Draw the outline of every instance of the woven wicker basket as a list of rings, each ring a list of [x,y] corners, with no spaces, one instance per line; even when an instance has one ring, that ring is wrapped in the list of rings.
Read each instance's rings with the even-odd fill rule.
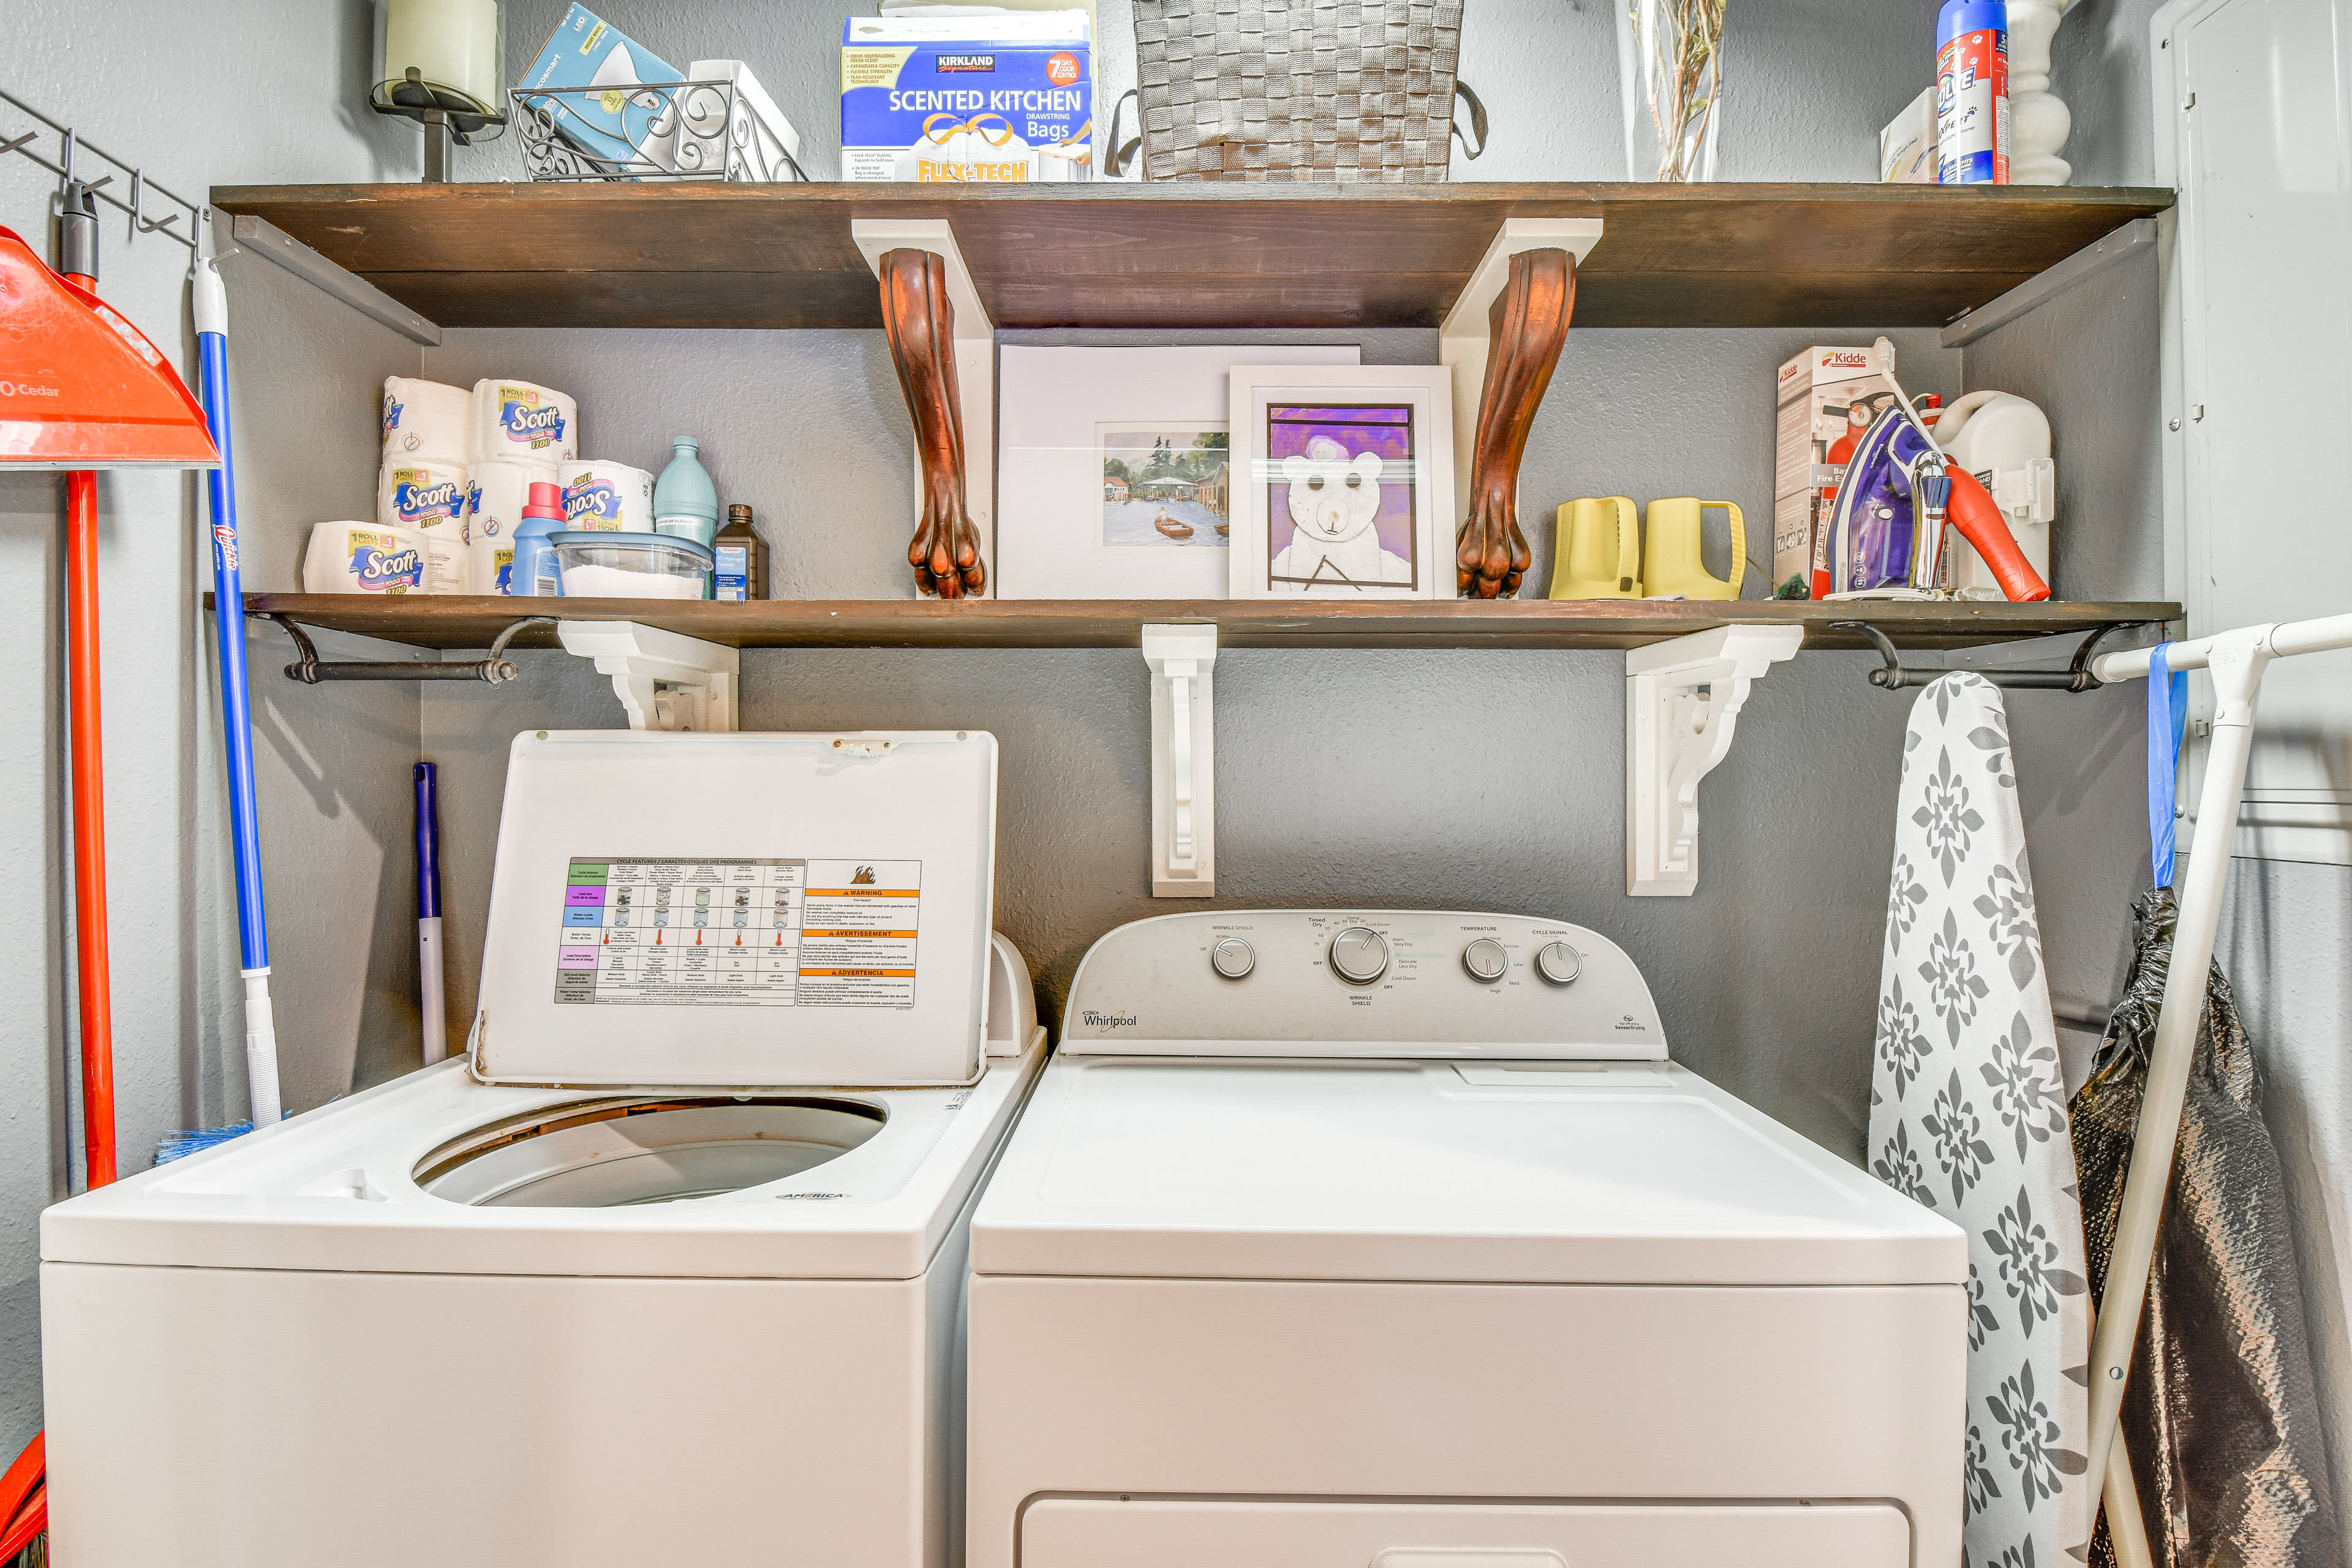
[[[1135,0],[1135,19],[1144,177],[1150,179],[1218,179],[1260,181],[1354,180],[1417,183],[1443,182],[1448,169],[1463,0]]]

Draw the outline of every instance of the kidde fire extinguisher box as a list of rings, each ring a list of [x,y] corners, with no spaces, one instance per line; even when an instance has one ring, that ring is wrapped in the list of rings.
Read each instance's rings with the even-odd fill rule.
[[[842,60],[842,177],[849,182],[983,183],[1064,182],[1088,178],[1093,94],[1088,14],[1075,10],[1028,14],[852,16],[845,23]]]
[[[1832,448],[1851,431],[1858,435],[1895,395],[1877,374],[1869,347],[1815,346],[1786,361],[1778,374],[1778,415],[1772,576],[1777,586],[1797,574],[1811,578],[1843,465],[1831,460]]]

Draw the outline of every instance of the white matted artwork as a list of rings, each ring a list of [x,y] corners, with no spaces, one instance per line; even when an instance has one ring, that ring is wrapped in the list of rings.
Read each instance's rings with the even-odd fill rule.
[[[1356,367],[1361,355],[1357,345],[1265,345],[1108,348],[1013,346],[1000,349],[995,592],[1000,598],[1219,598],[1226,595],[1228,543],[1234,484],[1229,449],[1227,372],[1236,363],[1298,367]]]
[[[1228,589],[1231,597],[1449,598],[1454,592],[1452,371],[1444,365],[1306,368],[1236,364],[1230,374],[1234,483]]]

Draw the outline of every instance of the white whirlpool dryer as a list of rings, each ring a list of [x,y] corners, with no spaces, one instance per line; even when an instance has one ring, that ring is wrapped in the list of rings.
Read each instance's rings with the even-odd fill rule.
[[[1624,952],[1593,931],[1551,921],[1454,913],[1243,911],[1181,914],[1121,927],[1093,946],[1074,979],[1062,1040],[974,1217],[966,1561],[979,1568],[1951,1568],[1960,1558],[1969,1263],[1961,1231],[1670,1061],[1647,984]]]
[[[726,734],[593,731],[524,734],[510,752],[470,1053],[57,1206],[44,1216],[42,1291],[51,1518],[58,1560],[81,1568],[472,1564],[513,1568],[764,1563],[803,1568],[943,1568],[954,1552],[961,1437],[960,1311],[971,1205],[1045,1055],[1024,966],[992,931],[996,743],[987,733]]]

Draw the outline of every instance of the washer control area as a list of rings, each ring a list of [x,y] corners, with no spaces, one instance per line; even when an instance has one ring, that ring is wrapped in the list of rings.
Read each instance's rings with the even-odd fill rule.
[[[1616,1059],[1663,1059],[1666,1051],[1648,988],[1630,959],[1610,941],[1580,926],[1522,916],[1454,912],[1271,910],[1192,912],[1139,922],[1108,934],[1090,950],[1074,982],[1064,1030],[1071,1047],[1139,1054],[1326,1055],[1354,1054]]]

